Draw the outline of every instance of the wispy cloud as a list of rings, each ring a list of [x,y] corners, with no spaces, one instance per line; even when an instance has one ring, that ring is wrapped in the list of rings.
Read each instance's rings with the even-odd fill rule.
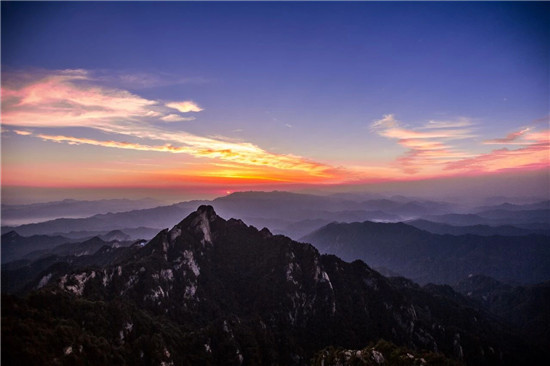
[[[503,148],[494,150],[488,153],[480,154],[472,158],[460,160],[447,164],[445,170],[450,170],[482,172],[492,172],[513,169],[521,169],[546,168],[550,167],[550,130],[528,133],[529,128],[525,128],[515,133],[511,133],[504,137],[499,139],[493,139],[500,144],[520,144],[524,146],[516,149]],[[516,141],[521,138],[521,142]]]
[[[525,144],[525,142],[519,141],[517,141],[522,139],[520,138],[526,134],[526,133],[530,131],[530,128],[523,128],[521,130],[509,133],[508,135],[502,138],[499,138],[487,140],[484,141],[484,144]]]
[[[180,102],[174,102],[166,103],[167,107],[175,109],[182,113],[195,112],[199,112],[204,110],[204,109],[198,106],[199,105],[192,101],[182,101]]]
[[[379,134],[386,137],[398,139],[434,139],[455,140],[469,138],[474,137],[474,135],[468,133],[468,131],[456,129],[457,130],[453,130],[445,129],[447,130],[438,129],[434,131],[421,132],[408,129],[398,128],[392,128],[380,131]]]
[[[386,114],[388,115],[384,115],[382,119],[374,121],[371,125],[371,128],[375,130],[384,130],[394,128],[398,126],[399,124],[397,120],[395,118],[393,114]]]
[[[266,167],[294,172],[301,172],[313,177],[335,177],[336,169],[329,165],[312,161],[303,157],[290,154],[279,154],[271,153],[250,142],[231,141],[220,137],[203,137],[180,130],[175,131],[165,129],[163,122],[187,121],[194,117],[184,117],[168,111],[166,107],[177,109],[181,113],[203,110],[193,101],[173,102],[165,105],[155,100],[147,99],[124,90],[103,87],[95,84],[83,70],[65,70],[22,83],[5,85],[2,89],[2,124],[17,127],[49,128],[70,127],[85,127],[101,131],[110,135],[110,140],[101,140],[82,135],[52,134],[41,131],[32,135],[47,141],[71,144],[85,144],[112,148],[173,153],[181,153],[200,158],[206,158],[252,166]],[[132,142],[123,141],[124,136],[128,137]],[[159,144],[151,143],[158,140]]]
[[[171,122],[188,121],[192,121],[196,119],[195,117],[185,117],[175,114],[170,114],[159,118],[162,120],[166,122]]]
[[[371,125],[371,130],[382,136],[396,140],[399,144],[408,149],[403,155],[396,159],[395,164],[408,174],[415,174],[430,171],[441,164],[470,156],[470,155],[450,145],[451,141],[464,139],[473,137],[470,120],[464,119],[460,119],[456,121],[430,121],[419,129],[404,128],[401,123],[397,120],[393,114],[387,114],[382,119],[374,121]]]
[[[485,145],[521,145],[518,149],[503,148],[484,153],[474,153],[460,149],[452,145],[457,141],[468,139],[476,136],[473,132],[474,125],[469,119],[463,118],[447,121],[430,121],[416,129],[406,128],[392,115],[385,115],[382,119],[375,121],[371,124],[371,129],[382,136],[396,140],[398,144],[408,149],[405,153],[396,159],[394,164],[407,174],[418,175],[441,175],[467,173],[481,173],[496,172],[508,169],[528,169],[541,168],[550,166],[550,153],[549,134],[548,130],[535,132],[529,126],[510,133],[504,137],[500,138],[485,140],[478,149]]]
[[[12,131],[18,135],[26,136],[28,135],[32,135],[32,132],[21,130],[14,130]]]
[[[480,172],[492,172],[511,167],[522,169],[549,166],[549,147],[548,130],[538,131],[541,127],[534,126],[518,129],[503,137],[488,139],[474,147],[477,128],[471,120],[463,117],[449,120],[431,121],[412,127],[397,120],[393,114],[389,114],[371,124],[371,131],[394,142],[406,150],[390,164],[375,162],[339,167],[292,154],[273,153],[251,142],[216,135],[202,136],[185,131],[185,124],[174,124],[170,122],[189,121],[197,117],[180,114],[202,111],[202,107],[190,100],[170,103],[141,96],[123,89],[106,86],[86,70],[62,70],[49,73],[26,74],[19,78],[7,78],[2,84],[2,126],[9,126],[10,133],[65,144],[98,146],[107,148],[187,155],[195,158],[210,159],[209,164],[200,163],[202,176],[263,180],[336,183],[374,179],[403,179]],[[478,153],[489,145],[504,145],[503,149]]]
[[[149,116],[156,111],[152,108],[157,102],[133,94],[127,91],[97,86],[89,83],[86,72],[82,70],[63,70],[17,87],[7,84],[2,87],[2,122],[7,125],[34,127],[67,127],[82,126],[94,128],[101,128],[110,126],[117,120],[121,119],[128,120]]]
[[[432,129],[453,128],[461,128],[466,127],[473,126],[473,122],[469,119],[464,117],[461,117],[455,120],[431,120],[426,123],[423,127],[425,129]]]
[[[150,145],[135,143],[123,142],[111,140],[104,141],[87,138],[82,138],[70,136],[39,134],[35,136],[42,140],[77,145],[83,144],[113,148],[147,151],[175,153],[182,153],[200,157],[225,160],[247,165],[256,166],[262,166],[285,170],[303,171],[314,176],[325,177],[331,177],[332,173],[335,169],[327,165],[322,164],[307,160],[298,156],[269,153],[258,147],[250,143],[241,144],[222,142],[212,140],[209,146],[207,143],[184,146],[175,146],[171,144],[159,145]]]
[[[371,125],[371,129],[381,135],[386,137],[398,139],[439,139],[454,140],[470,138],[475,136],[470,128],[465,128],[472,126],[471,121],[463,118],[456,121],[430,121],[424,125],[417,129],[411,129],[402,127],[401,123],[396,119],[393,114],[387,114],[382,119],[374,121]]]

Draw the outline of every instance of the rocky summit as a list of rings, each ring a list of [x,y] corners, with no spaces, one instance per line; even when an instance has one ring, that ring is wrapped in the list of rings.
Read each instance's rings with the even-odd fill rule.
[[[520,361],[535,364],[545,357],[544,353],[515,336],[512,330],[487,314],[470,306],[470,301],[446,286],[435,286],[425,289],[404,278],[387,279],[360,260],[348,263],[332,255],[321,255],[315,247],[247,225],[239,219],[225,220],[217,215],[211,206],[201,206],[173,228],[161,231],[146,245],[128,248],[128,254],[106,265],[95,265],[62,271],[44,270],[33,285],[34,289],[23,297],[2,296],[2,313],[3,361],[6,365],[33,362],[43,364],[120,364],[175,365],[208,364],[217,365],[300,365],[313,363],[327,347],[360,350],[382,339],[398,346],[439,355],[437,360],[448,359],[471,365],[512,364]],[[369,355],[379,351],[371,347]]]

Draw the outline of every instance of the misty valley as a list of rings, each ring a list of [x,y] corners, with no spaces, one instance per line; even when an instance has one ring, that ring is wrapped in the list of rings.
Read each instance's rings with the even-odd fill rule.
[[[35,364],[249,365],[544,365],[550,356],[550,201],[533,198],[489,197],[478,205],[394,195],[352,193],[315,195],[280,191],[264,192],[237,192],[211,200],[189,201],[166,205],[152,199],[140,200],[61,201],[28,205],[2,205],[2,362],[8,365]]]

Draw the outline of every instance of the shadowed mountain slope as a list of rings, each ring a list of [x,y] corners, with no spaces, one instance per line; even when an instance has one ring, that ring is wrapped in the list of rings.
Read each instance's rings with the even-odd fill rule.
[[[321,252],[334,254],[348,261],[360,259],[375,267],[384,267],[422,284],[430,282],[453,284],[471,274],[484,274],[506,282],[527,283],[537,283],[550,279],[550,247],[548,243],[548,236],[538,235],[518,236],[436,235],[403,223],[374,223],[369,221],[361,223],[332,223],[302,238],[302,241],[314,244]]]

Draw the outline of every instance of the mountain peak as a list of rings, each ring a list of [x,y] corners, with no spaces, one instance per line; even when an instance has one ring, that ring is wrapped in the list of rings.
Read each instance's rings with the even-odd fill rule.
[[[19,238],[21,237],[16,231],[12,230],[2,235],[2,238],[5,239],[10,239]]]
[[[217,215],[214,209],[211,205],[203,205],[199,206],[196,212],[201,215],[203,215],[211,221],[217,217]]]
[[[211,225],[220,221],[226,221],[217,215],[212,206],[208,205],[200,205],[197,209],[176,225],[169,231],[170,241],[173,241],[180,236],[182,232],[189,232],[200,233],[202,237],[201,242],[203,244],[207,243],[212,244],[212,234]]]

